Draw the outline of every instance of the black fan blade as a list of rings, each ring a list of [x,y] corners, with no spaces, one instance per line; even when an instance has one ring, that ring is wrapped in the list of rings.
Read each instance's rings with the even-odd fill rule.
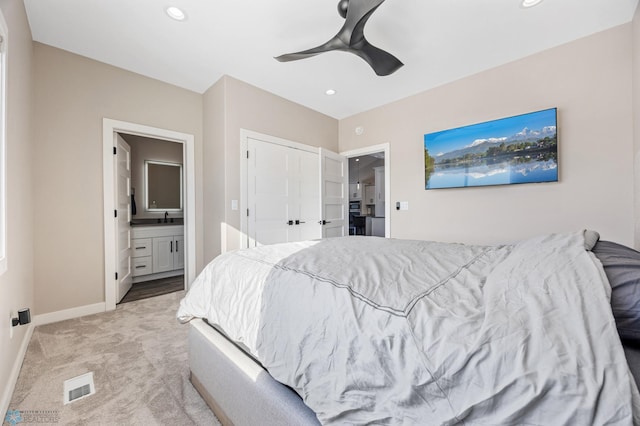
[[[364,35],[364,27],[371,15],[384,0],[378,2],[370,10],[363,15],[358,15],[360,18],[353,28],[350,38],[350,47],[349,51],[359,56],[367,62],[378,76],[386,76],[392,74],[404,65],[401,61],[391,54],[381,49],[374,46],[367,41]],[[350,0],[349,6],[350,8],[352,3],[356,0]],[[361,2],[366,0],[358,0]]]
[[[346,19],[346,25],[353,27],[364,17],[370,14],[378,8],[385,0],[349,0]]]
[[[349,0],[346,19],[343,29],[348,28],[352,32],[359,24],[363,26],[372,14],[385,0]]]
[[[351,49],[349,51],[359,56],[367,62],[378,76],[386,76],[392,74],[404,65],[401,61],[391,54],[370,44],[364,37],[360,43],[359,43],[357,48]]]
[[[396,57],[370,44],[364,37],[364,26],[372,14],[385,0],[349,0],[345,19],[345,23],[336,36],[324,44],[307,50],[278,56],[275,59],[281,62],[287,62],[306,58],[330,51],[338,50],[350,52],[363,58],[374,70],[377,75],[382,76],[390,75],[404,65]]]
[[[344,50],[348,47],[338,39],[334,37],[334,38],[323,44],[319,46],[306,50],[298,52],[286,54],[281,55],[274,58],[281,62],[285,62],[297,60],[306,58],[310,57],[326,52],[336,50]]]

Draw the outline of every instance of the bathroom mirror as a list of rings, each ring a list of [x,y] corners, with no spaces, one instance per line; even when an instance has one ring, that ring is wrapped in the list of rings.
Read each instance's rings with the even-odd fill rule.
[[[183,181],[182,164],[147,160],[145,163],[145,188],[146,200],[145,204],[148,211],[182,211],[183,207],[183,201],[182,193]]]

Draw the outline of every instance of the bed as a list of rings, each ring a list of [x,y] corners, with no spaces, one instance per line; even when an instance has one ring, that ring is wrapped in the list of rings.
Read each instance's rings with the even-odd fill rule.
[[[582,231],[574,233],[545,235],[506,245],[484,246],[360,237],[349,237],[266,246],[222,254],[202,271],[181,303],[176,317],[182,322],[190,322],[190,361],[191,381],[224,424],[250,425],[254,424],[303,425],[332,424],[535,424],[640,424],[640,396],[632,372],[640,358],[632,345],[640,341],[638,279],[638,257],[635,251],[613,243],[599,242],[597,232]]]

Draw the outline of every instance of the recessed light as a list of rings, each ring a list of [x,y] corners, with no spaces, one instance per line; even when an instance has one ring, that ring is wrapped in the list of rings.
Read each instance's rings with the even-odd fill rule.
[[[177,7],[173,6],[169,6],[166,10],[167,15],[173,19],[178,21],[182,21],[186,19],[186,15],[182,10]]]
[[[325,94],[329,96],[335,95],[336,94],[336,90],[332,89],[327,89],[329,90],[326,90]]]
[[[522,0],[521,7],[526,8],[530,8],[535,6],[542,2],[542,0]]]

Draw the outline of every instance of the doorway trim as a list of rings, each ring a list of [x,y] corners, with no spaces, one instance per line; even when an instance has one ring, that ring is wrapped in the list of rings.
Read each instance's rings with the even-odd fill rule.
[[[115,275],[117,270],[116,251],[115,218],[113,212],[115,208],[115,162],[113,152],[115,133],[124,133],[181,143],[183,147],[184,170],[183,193],[185,197],[184,207],[185,253],[185,288],[195,278],[196,264],[195,207],[195,135],[106,118],[103,118],[103,183],[104,261],[105,311],[114,310],[116,306]]]
[[[385,238],[390,238],[391,234],[391,195],[390,186],[391,188],[390,146],[389,142],[376,145],[340,152],[339,154],[348,158],[356,157],[366,155],[382,152],[384,152],[385,176]]]

